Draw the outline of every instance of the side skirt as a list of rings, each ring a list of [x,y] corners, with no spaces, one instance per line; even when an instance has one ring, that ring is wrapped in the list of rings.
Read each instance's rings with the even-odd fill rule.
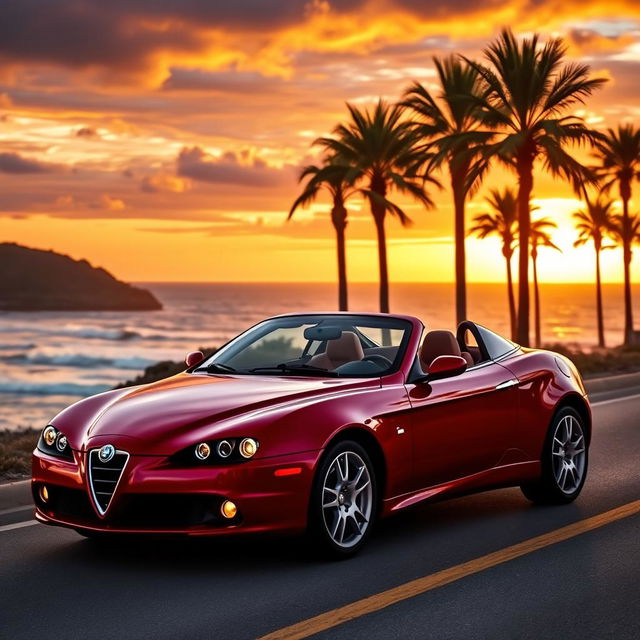
[[[462,495],[502,487],[514,486],[539,477],[541,472],[541,461],[528,461],[495,467],[482,472],[454,480],[431,487],[384,500],[382,508],[381,516],[385,516],[420,502]]]

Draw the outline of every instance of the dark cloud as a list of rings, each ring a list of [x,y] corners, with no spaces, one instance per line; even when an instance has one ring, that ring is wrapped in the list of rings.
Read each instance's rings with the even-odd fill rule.
[[[100,137],[96,129],[92,127],[80,127],[75,133],[76,137],[87,138],[91,138]]]
[[[198,90],[231,93],[252,93],[272,89],[277,86],[283,84],[283,79],[275,77],[268,77],[258,72],[242,72],[232,69],[225,71],[213,72],[195,68],[174,68],[170,69],[170,75],[163,84],[163,89],[170,90]]]
[[[448,0],[445,2],[430,2],[423,0],[392,0],[391,4],[399,8],[407,10],[416,15],[432,19],[452,15],[463,15],[493,8],[504,7],[505,3],[504,0],[484,0],[480,3],[475,0]]]
[[[26,158],[16,153],[10,152],[0,153],[0,172],[12,174],[36,174],[54,171],[59,168],[55,165],[46,163],[42,163],[33,159]]]
[[[270,167],[262,160],[245,158],[243,163],[236,153],[227,152],[218,159],[206,153],[199,147],[183,148],[178,157],[177,166],[179,176],[205,182],[233,185],[264,187],[281,185],[285,183],[294,184],[295,170],[292,166],[281,169]]]
[[[324,3],[317,0],[278,0],[277,4],[264,0],[122,0],[97,1],[93,0],[4,0],[0,4],[0,56],[10,60],[35,61],[77,68],[96,66],[129,70],[144,67],[151,55],[160,51],[185,52],[201,51],[211,44],[210,36],[205,38],[200,32],[201,28],[211,29],[266,32],[305,22],[311,13]],[[329,4],[334,12],[349,12],[364,4],[367,0],[340,0]]]

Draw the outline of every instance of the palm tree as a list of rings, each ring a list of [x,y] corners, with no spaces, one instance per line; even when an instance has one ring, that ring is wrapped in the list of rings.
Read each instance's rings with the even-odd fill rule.
[[[494,234],[500,237],[502,241],[502,253],[506,262],[508,297],[510,318],[511,336],[515,340],[516,330],[516,311],[513,287],[511,260],[514,252],[517,233],[517,198],[514,189],[506,187],[502,193],[497,189],[492,189],[486,200],[493,210],[493,213],[485,213],[475,216],[473,220],[474,224],[469,231],[481,238]]]
[[[425,182],[438,183],[426,174],[419,176],[415,173],[419,158],[417,151],[418,136],[407,121],[402,120],[403,108],[399,105],[389,105],[380,99],[372,110],[361,110],[352,105],[347,105],[351,117],[349,123],[337,125],[333,131],[334,137],[322,137],[315,141],[336,157],[337,161],[352,168],[351,182],[359,186],[358,190],[369,202],[376,229],[378,247],[380,290],[379,300],[381,313],[389,313],[389,293],[385,221],[387,213],[395,215],[404,226],[411,221],[404,211],[387,197],[391,190],[410,195],[429,208],[434,204],[425,189]]]
[[[633,341],[633,319],[630,266],[631,262],[632,222],[629,212],[629,203],[632,193],[632,182],[634,178],[640,177],[640,129],[629,124],[618,126],[617,130],[608,129],[606,135],[595,143],[596,149],[596,156],[601,163],[597,169],[600,176],[605,179],[603,189],[608,190],[617,182],[623,207],[620,232],[619,236],[621,240],[623,249],[624,275],[624,305],[625,309],[624,340],[626,345]]]
[[[640,242],[640,214],[630,215],[625,219],[624,213],[612,216],[610,231],[612,238],[620,245],[624,247],[628,247],[628,257],[625,255],[625,266],[630,272],[630,267],[633,255],[633,245]],[[635,344],[633,330],[629,336],[625,335],[625,344]],[[628,288],[631,289],[631,280],[629,276]],[[627,283],[625,278],[625,291],[627,288]]]
[[[540,349],[541,343],[540,301],[537,268],[538,251],[539,247],[548,247],[561,251],[561,249],[552,242],[551,236],[549,230],[553,228],[557,228],[557,224],[547,218],[542,218],[531,222],[530,242],[533,271],[534,305],[535,331],[535,347]]]
[[[302,170],[299,180],[308,179],[301,194],[294,202],[288,216],[289,221],[298,207],[306,206],[315,200],[322,189],[328,191],[332,199],[331,219],[336,233],[336,239],[338,266],[339,298],[339,311],[348,311],[348,301],[345,240],[345,232],[348,222],[347,217],[346,200],[355,192],[349,183],[350,171],[349,167],[338,164],[334,158],[327,158],[323,166],[309,165]]]
[[[566,151],[566,145],[595,141],[599,134],[589,130],[582,119],[573,115],[564,115],[603,84],[605,79],[589,78],[589,66],[582,64],[565,62],[566,46],[558,39],[552,39],[541,45],[538,34],[518,41],[510,30],[504,29],[497,40],[483,52],[487,65],[467,60],[482,75],[483,95],[478,101],[484,124],[496,133],[495,140],[485,148],[487,157],[495,156],[514,170],[518,177],[518,214],[520,241],[519,264],[517,341],[524,346],[529,345],[529,274],[528,251],[521,249],[529,246],[531,229],[530,198],[534,184],[533,169],[537,160],[541,160],[543,168],[552,174],[570,180],[577,191],[584,181],[593,181],[592,173]]]
[[[479,167],[487,167],[483,157],[479,152],[492,134],[479,131],[478,102],[469,98],[480,94],[481,77],[476,69],[460,59],[452,56],[444,59],[433,57],[440,84],[440,92],[434,97],[424,86],[416,82],[406,90],[403,105],[409,108],[417,118],[415,129],[425,142],[423,148],[426,161],[431,168],[446,164],[449,172],[454,205],[455,241],[456,318],[458,324],[467,318],[466,303],[465,204],[481,182],[482,172]],[[476,136],[472,144],[468,135],[463,141],[460,134],[472,134]]]
[[[599,195],[596,200],[592,200],[585,194],[586,207],[573,213],[579,238],[573,243],[575,247],[582,246],[592,239],[595,252],[596,274],[596,301],[598,336],[598,346],[604,349],[605,343],[600,262],[600,253],[602,249],[613,248],[608,245],[603,245],[603,241],[610,231],[613,223],[612,214],[613,200]]]

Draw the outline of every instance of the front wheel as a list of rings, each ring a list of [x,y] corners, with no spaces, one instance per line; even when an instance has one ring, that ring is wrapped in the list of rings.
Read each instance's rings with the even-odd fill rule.
[[[565,504],[575,500],[583,488],[587,473],[588,463],[588,448],[586,438],[586,430],[581,417],[575,410],[565,406],[556,413],[549,429],[542,453],[542,474],[538,481],[521,486],[522,492],[532,502],[542,504]]]
[[[366,450],[357,442],[345,441],[336,444],[327,452],[319,466],[313,485],[310,508],[309,533],[314,541],[324,553],[336,557],[347,557],[356,553],[363,545],[371,529],[376,513],[377,487],[374,469]]]

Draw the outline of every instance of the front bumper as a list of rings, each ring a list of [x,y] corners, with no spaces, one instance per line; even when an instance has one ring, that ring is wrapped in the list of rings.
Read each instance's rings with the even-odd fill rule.
[[[306,528],[309,498],[315,465],[321,451],[314,451],[270,458],[256,459],[234,466],[177,468],[164,457],[131,455],[106,513],[102,517],[94,506],[88,484],[86,468],[87,453],[74,451],[74,461],[63,460],[35,450],[32,462],[32,489],[36,506],[35,517],[42,523],[91,531],[121,533],[153,533],[201,535],[224,535],[236,533],[299,532]],[[238,506],[238,514],[232,520],[225,520],[220,513],[220,506],[224,500],[231,500]],[[276,475],[277,470],[299,468],[301,472],[290,475]],[[50,498],[46,503],[41,498],[39,490],[45,484]]]

